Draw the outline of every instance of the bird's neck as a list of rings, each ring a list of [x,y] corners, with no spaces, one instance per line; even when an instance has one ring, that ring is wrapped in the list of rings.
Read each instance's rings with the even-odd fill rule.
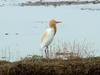
[[[56,34],[57,30],[56,26],[53,26],[49,28],[55,29],[54,30],[54,36]]]

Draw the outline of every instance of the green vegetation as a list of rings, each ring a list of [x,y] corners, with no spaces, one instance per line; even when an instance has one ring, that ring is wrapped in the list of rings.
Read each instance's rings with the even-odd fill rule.
[[[29,59],[27,58],[28,59],[24,59],[20,61],[14,62],[0,61],[0,75],[100,75],[100,57],[94,57],[82,59],[65,60],[57,59],[45,59],[41,58],[41,60],[39,57],[39,60],[36,56],[36,58],[34,57]]]

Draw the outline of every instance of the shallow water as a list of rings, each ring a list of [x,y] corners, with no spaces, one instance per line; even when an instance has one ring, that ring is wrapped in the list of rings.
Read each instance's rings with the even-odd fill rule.
[[[58,31],[57,29],[57,33],[53,42],[57,42],[59,39],[61,43],[63,41],[69,42],[69,41],[73,42],[75,40],[80,42],[85,40],[84,39],[89,42],[95,44],[94,48],[99,51],[95,54],[98,55],[100,55],[100,34],[99,36],[100,30],[100,21],[99,23],[100,17],[100,6],[99,4],[95,5],[89,4],[91,5],[77,5],[65,6],[55,7],[51,6],[47,7],[43,6],[29,6],[25,7],[13,6],[8,6],[0,7],[0,59],[5,56],[8,57],[5,59],[8,59],[10,57],[10,60],[19,60],[21,56],[22,57],[23,57],[34,54],[40,54],[40,38],[42,34],[48,26],[48,24],[49,20],[54,19],[62,21],[62,24],[57,25]],[[5,33],[8,33],[8,35],[5,35]],[[10,56],[9,55],[10,52]]]

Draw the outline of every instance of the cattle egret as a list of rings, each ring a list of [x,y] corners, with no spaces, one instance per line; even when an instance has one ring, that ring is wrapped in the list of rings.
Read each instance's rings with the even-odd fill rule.
[[[49,28],[47,28],[43,35],[41,39],[41,49],[43,50],[44,48],[45,53],[45,57],[48,58],[49,58],[48,46],[50,45],[57,31],[56,23],[57,24],[58,23],[62,23],[59,21],[57,21],[53,19],[53,21],[52,19],[49,23]]]

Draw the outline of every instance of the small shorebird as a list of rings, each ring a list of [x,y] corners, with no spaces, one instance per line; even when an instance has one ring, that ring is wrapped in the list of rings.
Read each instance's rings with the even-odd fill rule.
[[[50,45],[57,31],[56,23],[57,24],[58,23],[62,23],[59,21],[57,21],[53,19],[53,21],[52,19],[49,23],[49,28],[47,28],[43,35],[41,39],[41,49],[44,50],[45,50],[45,57],[48,58],[49,58],[48,46]]]

